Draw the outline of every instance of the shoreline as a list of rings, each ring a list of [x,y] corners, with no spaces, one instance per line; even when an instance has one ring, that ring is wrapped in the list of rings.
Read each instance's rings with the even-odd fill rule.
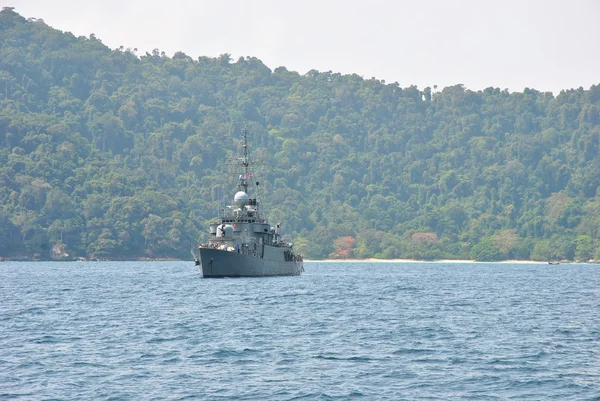
[[[549,262],[525,260],[514,260],[492,261],[461,260],[452,259],[430,260],[404,259],[381,259],[369,258],[367,259],[321,259],[323,260],[315,259],[305,259],[304,262],[333,263],[341,262],[350,263],[499,263],[522,264],[546,264]],[[574,262],[561,262],[564,263],[576,263]]]
[[[445,263],[449,264],[456,263],[466,264],[471,263],[485,263],[508,264],[549,264],[549,261],[517,260],[484,261],[455,259],[420,260],[416,259],[384,259],[368,258],[366,259],[304,259],[304,262],[313,263],[408,263]],[[188,259],[166,258],[151,258],[147,257],[123,259],[89,259],[81,258],[69,260],[36,259],[24,258],[10,258],[0,257],[0,263],[5,262],[76,262],[80,263],[89,262],[194,262]],[[563,260],[553,264],[600,264],[600,260],[578,261]]]

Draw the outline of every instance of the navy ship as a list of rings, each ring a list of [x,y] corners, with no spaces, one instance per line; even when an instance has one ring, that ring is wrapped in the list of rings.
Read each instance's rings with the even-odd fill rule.
[[[243,156],[234,159],[243,170],[243,174],[239,175],[237,189],[233,199],[233,204],[221,209],[221,215],[218,220],[209,225],[209,242],[192,248],[192,254],[195,260],[195,264],[200,267],[203,278],[237,277],[283,276],[300,275],[303,271],[303,257],[293,251],[293,245],[280,237],[280,224],[270,225],[259,210],[259,203],[256,198],[250,198],[248,194],[248,182],[252,176],[249,172],[250,163],[248,158],[247,131],[243,129]]]

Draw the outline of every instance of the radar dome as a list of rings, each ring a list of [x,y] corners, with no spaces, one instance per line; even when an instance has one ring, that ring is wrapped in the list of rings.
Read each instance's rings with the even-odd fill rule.
[[[235,205],[239,208],[243,208],[247,203],[249,198],[248,194],[243,191],[240,191],[236,193],[234,197],[234,201]]]

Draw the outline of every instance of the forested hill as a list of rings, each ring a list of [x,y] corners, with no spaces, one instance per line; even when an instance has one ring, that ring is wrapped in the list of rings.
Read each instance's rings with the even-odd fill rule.
[[[292,239],[298,251],[310,258],[374,258],[579,259],[600,259],[600,86],[563,91],[556,96],[530,89],[518,94],[495,88],[475,92],[458,85],[441,89],[407,87],[361,76],[313,71],[302,76],[281,66],[272,71],[256,58],[194,58],[179,52],[170,58],[158,50],[138,56],[132,49],[108,49],[96,36],[78,37],[51,28],[41,20],[23,18],[9,7],[0,11],[0,257],[7,258],[189,258],[189,245],[206,239],[207,224],[217,216],[220,201],[232,199],[236,182],[226,161],[240,151],[240,126],[247,125],[251,153],[262,161],[254,175],[260,182],[258,197],[272,222],[282,222],[283,233]]]

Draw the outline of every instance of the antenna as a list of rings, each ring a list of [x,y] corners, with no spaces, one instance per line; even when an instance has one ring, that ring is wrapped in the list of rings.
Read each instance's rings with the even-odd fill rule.
[[[228,160],[227,164],[229,167],[229,172],[238,177],[238,190],[248,193],[248,185],[252,186],[252,182],[255,182],[253,175],[250,171],[250,166],[256,166],[264,164],[264,163],[259,155],[258,160],[254,158],[251,160],[249,156],[248,143],[248,132],[245,125],[242,129],[242,154],[238,157],[233,157]],[[254,188],[250,188],[250,190],[258,190],[258,186]],[[243,171],[239,171],[241,166]],[[260,148],[257,153],[260,153]]]
[[[248,179],[252,176],[249,172],[249,166],[253,163],[249,160],[248,155],[247,131],[244,126],[242,132],[243,136],[242,137],[243,141],[242,143],[243,151],[241,157],[235,157],[231,159],[227,162],[228,165],[236,167],[243,167],[243,174],[239,175],[238,182],[238,189],[247,193],[248,189]],[[235,174],[239,174],[239,171]]]
[[[248,171],[248,165],[249,167],[247,148],[247,131],[245,127],[244,127],[242,132],[244,141],[243,146],[244,157],[243,158],[243,165],[245,170],[245,174],[247,177]]]

